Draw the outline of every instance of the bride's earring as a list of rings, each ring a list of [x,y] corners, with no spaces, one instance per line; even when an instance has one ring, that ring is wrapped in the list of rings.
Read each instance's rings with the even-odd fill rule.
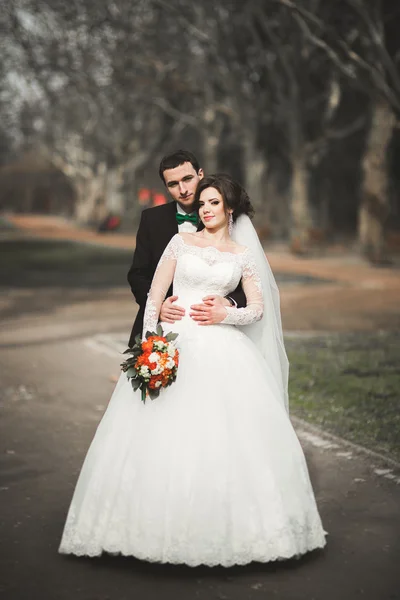
[[[232,213],[229,213],[228,222],[228,231],[229,235],[231,235],[233,230],[233,218]]]

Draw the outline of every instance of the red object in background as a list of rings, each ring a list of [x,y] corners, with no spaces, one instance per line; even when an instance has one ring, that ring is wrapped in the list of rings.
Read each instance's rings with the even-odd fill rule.
[[[167,200],[164,194],[159,192],[153,192],[153,206],[159,206],[167,203]]]
[[[110,216],[110,217],[107,224],[108,225],[108,229],[111,230],[115,229],[120,225],[121,221],[121,219],[117,216]]]
[[[140,205],[148,205],[151,199],[151,190],[147,188],[140,188],[138,192],[138,201]]]
[[[98,232],[101,232],[114,231],[118,229],[121,223],[121,218],[118,216],[110,213],[100,224],[98,228]]]

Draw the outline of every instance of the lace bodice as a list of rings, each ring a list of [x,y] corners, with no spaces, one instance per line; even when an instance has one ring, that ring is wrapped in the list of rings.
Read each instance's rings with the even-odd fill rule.
[[[247,248],[242,253],[224,252],[211,246],[203,247],[186,243],[181,234],[176,234],[168,244],[158,264],[147,299],[144,317],[143,335],[148,331],[155,331],[162,303],[171,284],[173,281],[173,293],[179,297],[179,305],[187,307],[196,302],[200,302],[204,296],[212,294],[226,296],[236,288],[240,279],[246,296],[247,304],[245,308],[226,307],[227,314],[222,324],[241,325],[252,323],[262,318],[263,312],[263,303],[261,283],[252,254]]]

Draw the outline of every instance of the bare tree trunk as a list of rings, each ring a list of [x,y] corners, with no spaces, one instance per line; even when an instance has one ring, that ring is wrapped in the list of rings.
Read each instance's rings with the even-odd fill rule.
[[[218,152],[219,142],[223,124],[220,116],[214,106],[214,94],[211,86],[207,86],[205,96],[204,121],[202,125],[203,145],[203,167],[206,175],[214,173],[218,170]]]
[[[304,137],[300,112],[297,85],[293,79],[292,84],[291,98],[289,104],[289,140],[291,151],[291,166],[292,170],[291,183],[290,208],[291,216],[290,247],[291,251],[296,254],[305,254],[309,248],[309,235],[312,224],[312,218],[310,208],[308,178],[308,168],[306,160]]]
[[[218,170],[218,146],[219,140],[215,133],[212,129],[204,128],[203,135],[203,161],[202,166],[206,175],[214,173]]]
[[[121,216],[125,210],[125,200],[123,191],[124,175],[124,166],[118,167],[107,172],[106,179],[105,203],[107,211]]]
[[[370,260],[374,262],[382,262],[385,258],[384,226],[389,213],[388,198],[388,174],[386,160],[388,146],[391,140],[395,123],[395,117],[388,103],[382,99],[378,99],[374,105],[370,129],[365,152],[362,164],[363,168],[363,178],[358,219],[358,238],[361,253]]]
[[[245,180],[245,187],[255,211],[254,224],[261,240],[265,240],[270,236],[271,230],[271,226],[269,220],[269,216],[267,192],[267,177],[268,165],[267,160],[263,152],[257,145],[257,137],[256,132],[253,128],[256,121],[255,118],[253,123],[249,123],[247,127],[242,129],[241,135],[243,142],[243,156]]]
[[[274,237],[281,238],[287,238],[289,234],[290,212],[289,200],[287,192],[283,191],[279,183],[279,167],[276,165],[271,165],[268,172],[266,187],[266,206],[268,213],[268,221],[270,225],[270,232]]]
[[[312,224],[312,220],[309,202],[308,177],[308,170],[303,153],[297,152],[292,161],[291,202],[290,200],[291,216],[291,223],[290,244],[292,252],[300,254],[304,253],[308,250],[309,234]]]
[[[106,211],[105,204],[105,186],[104,173],[100,171],[101,172],[89,178],[80,178],[75,181],[75,185],[77,192],[77,199],[75,207],[75,217],[78,222],[83,224],[95,221],[98,224],[105,215]]]
[[[85,224],[91,222],[99,223],[103,219],[107,212],[105,195],[107,167],[104,162],[98,163],[94,166],[95,162],[93,154],[85,153],[82,147],[71,145],[68,153],[70,160],[64,157],[56,151],[45,148],[44,152],[49,152],[49,158],[52,164],[71,180],[76,192],[76,200],[74,208],[74,216],[78,223]],[[88,156],[93,160],[85,162],[84,161]]]
[[[262,152],[257,146],[255,133],[250,127],[242,130],[244,168],[246,183],[246,190],[255,209],[261,215],[266,215],[266,176],[268,168],[267,161]]]

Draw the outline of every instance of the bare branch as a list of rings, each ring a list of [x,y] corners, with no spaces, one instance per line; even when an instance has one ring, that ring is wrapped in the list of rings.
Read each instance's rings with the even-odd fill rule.
[[[322,49],[329,57],[339,70],[343,73],[348,77],[354,79],[356,78],[356,74],[353,68],[349,65],[344,64],[340,56],[323,40],[312,33],[309,27],[306,23],[298,14],[292,15],[300,27],[306,37],[316,46]]]
[[[344,139],[355,133],[364,127],[366,123],[366,116],[360,116],[352,123],[342,128],[334,130],[330,129],[327,133],[328,138],[333,139],[339,140],[340,139]]]
[[[315,23],[317,25],[322,29],[324,27],[324,23],[314,14],[309,11],[307,11],[304,7],[300,6],[291,0],[274,0],[278,3],[287,7],[297,12],[305,17],[311,22]]]
[[[211,41],[209,36],[204,32],[194,26],[192,22],[186,18],[178,8],[169,3],[165,0],[154,0],[155,4],[161,6],[178,15],[179,20],[181,20],[190,29],[191,33],[195,34],[198,39],[209,42]]]
[[[181,112],[180,110],[174,107],[163,97],[161,97],[152,99],[152,103],[157,106],[167,114],[182,123],[196,127],[198,127],[200,122],[198,118],[189,114]]]

